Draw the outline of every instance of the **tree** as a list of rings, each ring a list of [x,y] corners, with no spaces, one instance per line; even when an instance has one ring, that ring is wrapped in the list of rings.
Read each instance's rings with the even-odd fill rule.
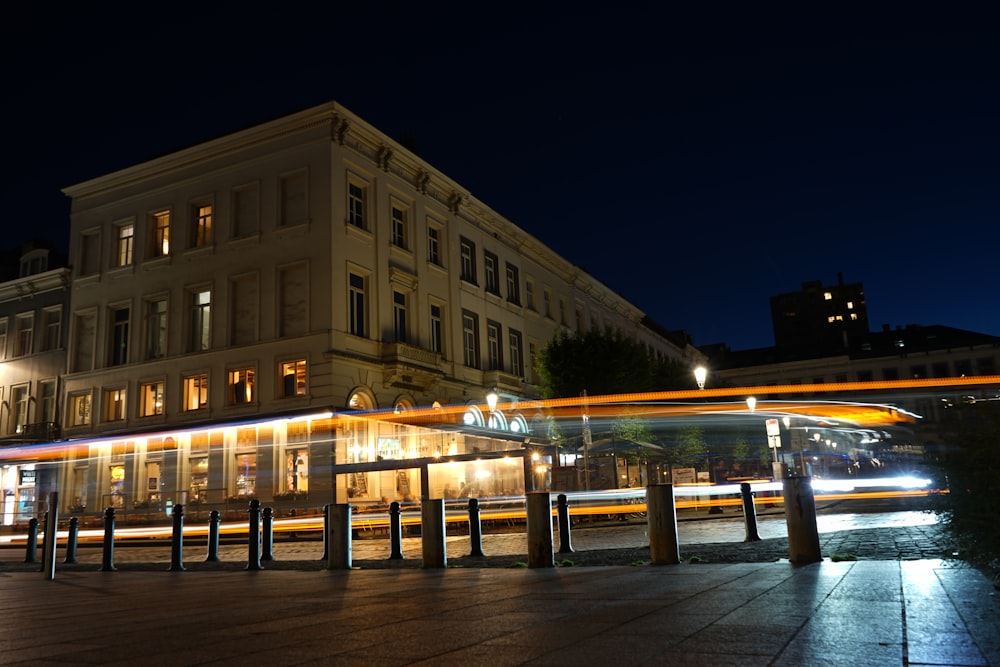
[[[589,331],[575,334],[560,333],[541,350],[536,361],[536,370],[541,380],[542,393],[546,398],[579,396],[584,390],[593,395],[627,393],[685,388],[691,388],[692,380],[689,373],[680,362],[673,360],[661,360],[651,356],[645,347],[636,341],[619,335]]]

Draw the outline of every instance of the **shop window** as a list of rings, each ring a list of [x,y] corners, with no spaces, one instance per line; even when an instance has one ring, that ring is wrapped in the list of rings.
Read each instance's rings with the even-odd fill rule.
[[[254,497],[256,493],[257,454],[237,454],[235,458],[236,477],[235,480],[235,497]]]

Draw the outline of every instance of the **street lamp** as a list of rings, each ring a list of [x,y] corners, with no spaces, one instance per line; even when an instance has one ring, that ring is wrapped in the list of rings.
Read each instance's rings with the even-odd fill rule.
[[[486,395],[486,399],[488,407],[490,412],[494,412],[496,408],[499,398],[499,394],[496,388],[494,386]]]
[[[702,366],[698,366],[693,371],[697,385],[700,391],[704,389],[707,376],[707,369]]]
[[[746,403],[749,411],[752,413],[754,412],[757,401],[756,397],[751,396],[746,399]]]

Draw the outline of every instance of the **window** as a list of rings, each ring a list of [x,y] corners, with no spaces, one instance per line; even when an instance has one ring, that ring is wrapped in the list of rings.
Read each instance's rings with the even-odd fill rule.
[[[211,290],[200,290],[190,293],[191,312],[189,350],[194,352],[208,350],[211,343]]]
[[[552,317],[551,308],[552,294],[550,289],[546,288],[543,291],[543,312],[544,316],[550,318]]]
[[[134,237],[134,224],[130,222],[117,225],[115,232],[115,243],[114,262],[116,267],[123,267],[131,265],[133,261]]]
[[[472,284],[477,284],[476,277],[475,248],[475,244],[464,238],[460,238],[461,269],[460,279]]]
[[[110,333],[109,366],[122,365],[128,363],[128,352],[130,313],[129,307],[113,308],[110,315]]]
[[[398,342],[407,342],[407,312],[406,295],[397,291],[393,291],[393,314],[394,340]]]
[[[79,275],[84,276],[93,275],[99,273],[100,269],[100,236],[99,232],[86,232],[81,235],[81,242],[79,264]]]
[[[144,417],[160,415],[164,413],[163,407],[164,397],[164,384],[161,380],[156,382],[142,383],[140,387],[139,399],[140,403],[139,408],[139,416]]]
[[[528,367],[525,369],[526,373],[525,378],[532,382],[537,356],[537,347],[535,342],[529,342],[529,352]]]
[[[525,288],[526,286],[525,295],[526,293],[525,306],[530,310],[535,310],[534,294],[535,290],[534,280],[530,278],[526,278]]]
[[[882,369],[883,380],[889,381],[898,380],[899,378],[899,373],[898,368],[888,367]]]
[[[0,318],[0,359],[5,359],[7,351],[7,344],[8,322],[7,318]]]
[[[11,387],[10,422],[9,432],[16,433],[22,433],[28,422],[28,411],[29,397],[28,384]]]
[[[283,226],[302,224],[308,221],[307,204],[307,175],[304,170],[281,177],[279,186],[280,206],[278,225]]]
[[[196,374],[183,377],[183,411],[189,411],[208,408],[208,374]]]
[[[42,249],[37,249],[23,254],[20,260],[19,277],[25,277],[42,273],[48,270],[48,250]]]
[[[56,385],[55,381],[39,381],[40,411],[37,421],[49,424],[54,423],[56,419]]]
[[[192,222],[191,245],[194,248],[206,247],[212,245],[213,241],[213,207],[209,204],[195,205],[192,209]]]
[[[366,218],[366,187],[351,181],[348,185],[348,223],[353,226],[360,229],[367,229]]]
[[[436,304],[430,304],[430,336],[431,350],[436,353],[444,355],[443,340],[442,307]]]
[[[560,297],[558,301],[559,307],[559,320],[560,324],[566,326],[566,303],[564,298]]]
[[[24,313],[16,316],[15,321],[14,357],[31,354],[33,342],[34,313]]]
[[[258,234],[260,226],[259,219],[259,193],[257,184],[252,184],[233,190],[233,234],[235,238],[239,238],[251,236]]]
[[[282,362],[279,365],[279,375],[282,379],[281,388],[281,397],[284,398],[306,395],[306,359],[297,359],[297,360]]]
[[[463,352],[465,365],[472,368],[479,368],[480,364],[479,358],[478,337],[478,316],[473,313],[467,311],[463,311],[462,319],[463,325]]]
[[[95,362],[97,342],[97,323],[98,317],[95,310],[78,313],[74,316],[73,330],[74,338],[71,361],[72,370],[76,372],[94,370]]]
[[[514,330],[509,330],[509,346],[510,368],[511,374],[517,377],[524,377],[523,346],[522,334]]]
[[[407,249],[407,234],[406,226],[407,220],[406,211],[394,203],[391,208],[391,243],[396,246],[403,249]]]
[[[824,300],[832,300],[833,297],[831,292],[824,292],[823,296]]]
[[[520,306],[519,273],[517,267],[507,262],[506,267],[507,289],[507,301]]]
[[[68,417],[70,426],[90,425],[91,405],[91,394],[88,392],[77,392],[70,395],[70,413]]]
[[[146,310],[145,321],[146,333],[145,337],[146,347],[145,351],[147,360],[161,358],[166,355],[167,333],[167,302],[165,298],[147,301],[145,305]]]
[[[575,321],[576,331],[579,333],[583,333],[585,324],[584,321],[584,311],[582,306],[577,305],[575,309]]]
[[[484,251],[484,266],[485,290],[490,293],[500,295],[498,268],[499,261],[496,255],[488,251]]]
[[[502,370],[501,337],[502,329],[500,324],[491,320],[487,320],[487,353],[488,365],[487,370]]]
[[[366,334],[366,311],[365,288],[365,277],[352,273],[349,276],[349,333],[358,336],[364,337]]]
[[[57,350],[62,348],[61,333],[61,318],[62,312],[61,308],[54,308],[43,311],[43,337],[44,350]]]
[[[151,243],[149,253],[151,257],[161,257],[169,255],[170,229],[170,211],[163,211],[152,214],[150,218],[150,239]]]
[[[429,263],[439,266],[442,266],[442,250],[441,246],[442,238],[442,231],[440,227],[429,223],[427,230],[427,259]]]
[[[231,405],[239,405],[252,403],[255,399],[255,369],[247,367],[231,370],[228,374],[229,396]]]
[[[120,421],[125,419],[126,391],[124,388],[109,389],[104,391],[104,421]]]
[[[235,490],[237,496],[253,496],[256,492],[256,484],[257,454],[237,454],[235,457],[236,466]]]

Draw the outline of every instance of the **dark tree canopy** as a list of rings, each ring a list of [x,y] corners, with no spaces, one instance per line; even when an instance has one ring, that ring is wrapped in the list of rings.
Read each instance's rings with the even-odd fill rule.
[[[550,398],[578,396],[585,390],[591,395],[627,393],[693,388],[692,372],[677,361],[656,359],[638,342],[618,335],[589,331],[571,335],[565,333],[558,336],[542,349],[537,359],[536,369],[541,378],[543,395]]]

